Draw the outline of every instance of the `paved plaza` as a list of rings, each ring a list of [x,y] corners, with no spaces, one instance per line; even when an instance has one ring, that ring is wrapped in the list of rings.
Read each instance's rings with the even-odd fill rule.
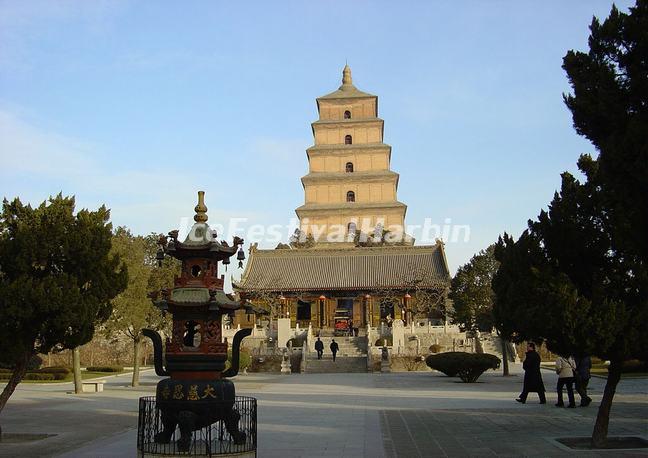
[[[513,365],[514,376],[506,377],[494,372],[484,374],[476,384],[465,384],[437,373],[347,374],[297,374],[288,376],[260,374],[241,375],[235,378],[238,393],[258,397],[259,457],[323,457],[530,456],[647,456],[646,451],[571,452],[554,441],[557,437],[588,436],[591,432],[605,380],[597,378],[591,381],[594,403],[588,408],[560,409],[553,406],[555,394],[549,393],[547,405],[539,405],[532,393],[526,405],[515,403],[522,381],[519,365]],[[107,378],[104,393],[78,395],[70,394],[71,384],[21,384],[0,417],[0,423],[5,433],[45,433],[54,435],[34,442],[0,444],[0,456],[117,457],[136,456],[137,397],[152,395],[158,379],[151,370],[142,373],[142,387],[128,388],[129,375]],[[621,382],[613,407],[610,435],[648,435],[648,379],[628,379]],[[556,375],[549,371],[543,371],[546,387],[555,387]]]

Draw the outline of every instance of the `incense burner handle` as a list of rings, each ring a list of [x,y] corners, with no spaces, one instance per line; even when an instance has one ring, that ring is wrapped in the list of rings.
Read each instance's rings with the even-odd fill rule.
[[[142,329],[142,334],[147,337],[149,337],[152,341],[154,349],[154,359],[155,371],[158,376],[168,376],[169,372],[164,368],[164,364],[162,352],[162,340],[160,334],[156,331],[149,329]]]
[[[232,362],[231,367],[222,373],[222,377],[232,377],[237,375],[239,370],[240,354],[240,346],[242,339],[252,334],[252,328],[242,329],[237,332],[234,337],[232,345]]]

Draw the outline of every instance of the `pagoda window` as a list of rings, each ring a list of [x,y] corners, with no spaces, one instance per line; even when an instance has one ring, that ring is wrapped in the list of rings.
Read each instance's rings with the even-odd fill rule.
[[[352,162],[347,162],[345,167],[345,171],[348,173],[350,173],[354,172],[354,167]]]
[[[352,143],[352,136],[350,135],[346,135],[345,138],[345,144],[347,145],[351,145]]]
[[[351,119],[351,112],[348,110],[347,109],[344,113],[344,119]]]
[[[346,202],[355,202],[355,193],[352,191],[348,191],[346,195]]]

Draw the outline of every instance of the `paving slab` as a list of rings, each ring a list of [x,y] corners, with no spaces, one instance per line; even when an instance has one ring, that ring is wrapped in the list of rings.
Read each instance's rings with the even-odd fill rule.
[[[588,408],[560,409],[553,406],[556,395],[549,392],[547,405],[538,405],[532,398],[524,405],[514,402],[522,383],[519,365],[513,365],[514,375],[506,378],[495,372],[485,373],[476,384],[466,384],[434,372],[375,374],[295,374],[288,376],[265,374],[241,375],[235,378],[237,393],[258,398],[258,457],[345,457],[512,456],[647,456],[643,451],[610,452],[571,452],[555,441],[556,437],[590,435],[604,384],[603,379],[592,379],[590,392],[595,402]],[[20,444],[0,444],[0,456],[119,457],[136,456],[137,398],[153,394],[158,378],[150,371],[142,374],[142,385],[137,388],[128,388],[129,376],[108,378],[103,393],[78,395],[68,394],[72,384],[21,384],[0,417],[4,431],[56,434],[40,441]],[[609,434],[648,436],[648,379],[628,379],[621,382],[615,400]],[[556,375],[548,371],[543,374],[546,387],[555,386]]]

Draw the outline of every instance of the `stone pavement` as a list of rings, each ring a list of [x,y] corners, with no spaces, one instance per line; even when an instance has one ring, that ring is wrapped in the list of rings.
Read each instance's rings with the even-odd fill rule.
[[[591,383],[594,402],[589,408],[561,409],[552,406],[556,395],[549,392],[547,405],[537,405],[533,393],[525,406],[514,401],[521,387],[521,376],[504,377],[494,372],[484,374],[477,384],[465,384],[436,373],[363,374],[294,374],[290,376],[255,374],[236,376],[237,393],[258,397],[259,457],[360,457],[497,456],[647,456],[646,451],[572,452],[555,442],[555,437],[588,436],[591,432],[605,380],[593,379]],[[17,444],[0,443],[0,456],[119,457],[136,457],[137,397],[152,394],[158,378],[150,371],[142,375],[143,386],[137,389],[127,387],[129,376],[109,378],[103,394],[68,395],[71,384],[22,384],[10,400],[0,418],[4,432],[27,432],[57,434],[52,437],[31,443]],[[610,434],[648,436],[648,379],[628,379],[621,382],[613,407]],[[546,387],[555,387],[556,375],[548,371],[543,373]],[[519,372],[519,364],[513,370]]]

